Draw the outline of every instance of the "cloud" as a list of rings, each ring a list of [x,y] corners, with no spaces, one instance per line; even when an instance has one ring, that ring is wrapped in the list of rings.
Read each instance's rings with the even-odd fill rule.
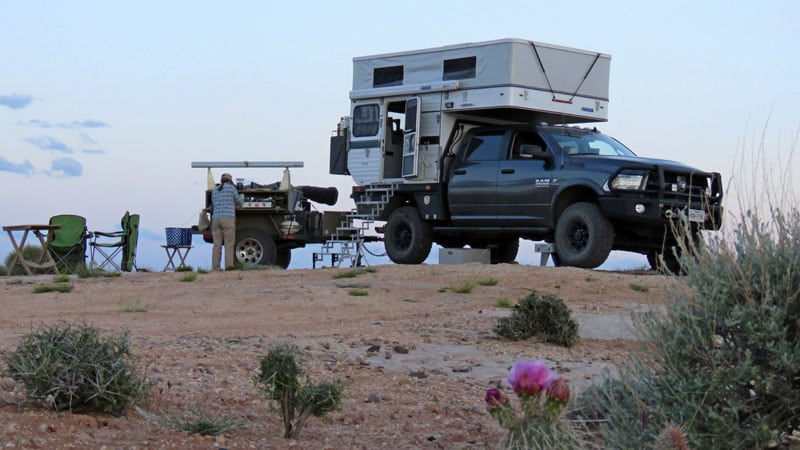
[[[104,150],[102,149],[86,149],[82,150],[82,153],[87,154],[104,154],[108,153]]]
[[[22,109],[28,106],[33,101],[33,97],[29,95],[23,94],[11,94],[9,95],[0,95],[0,105],[5,106],[11,109]]]
[[[111,127],[108,123],[102,121],[90,119],[80,121],[60,122],[53,122],[37,119],[33,119],[26,122],[22,122],[22,124],[41,128],[61,128],[75,130],[90,128],[100,128]]]
[[[59,177],[76,177],[82,175],[83,169],[81,163],[71,158],[60,158],[52,161],[51,170],[47,172],[50,176]]]
[[[30,175],[34,172],[34,168],[28,160],[25,160],[23,163],[17,164],[11,162],[1,156],[0,157],[0,171]]]
[[[80,132],[79,137],[84,144],[96,145],[98,142],[86,133],[81,133]]]
[[[65,153],[74,153],[73,149],[64,143],[54,138],[47,136],[41,136],[43,137],[29,138],[25,141],[37,147],[42,150],[53,151]]]

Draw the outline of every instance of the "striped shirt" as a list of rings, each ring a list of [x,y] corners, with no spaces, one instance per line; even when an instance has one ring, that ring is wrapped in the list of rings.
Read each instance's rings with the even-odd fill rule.
[[[218,186],[212,190],[211,199],[213,210],[212,215],[212,219],[219,218],[226,218],[235,217],[235,206],[241,206],[242,203],[237,190],[231,183],[225,183],[220,191]]]

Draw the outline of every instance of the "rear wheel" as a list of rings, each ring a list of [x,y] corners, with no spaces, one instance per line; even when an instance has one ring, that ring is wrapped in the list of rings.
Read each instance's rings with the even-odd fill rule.
[[[384,229],[384,243],[387,254],[394,263],[401,264],[418,264],[424,261],[430,253],[433,233],[430,225],[423,220],[418,210],[412,206],[405,206],[394,211],[390,216]]]
[[[273,239],[264,231],[254,228],[246,228],[237,231],[235,251],[235,260],[239,263],[245,263],[261,265],[277,265],[277,250]]]
[[[582,202],[571,205],[564,210],[558,219],[556,226],[554,240],[559,263],[568,266],[588,268],[595,268],[601,264],[607,259],[613,244],[613,225],[608,219],[604,217],[597,206],[592,203]]]

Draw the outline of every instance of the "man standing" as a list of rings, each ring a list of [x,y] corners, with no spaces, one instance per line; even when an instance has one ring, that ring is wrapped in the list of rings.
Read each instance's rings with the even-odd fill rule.
[[[242,203],[237,190],[233,183],[232,176],[228,173],[224,173],[221,177],[219,186],[214,188],[211,195],[212,213],[212,226],[211,224],[213,242],[212,259],[212,270],[220,270],[221,246],[225,246],[225,269],[234,265],[234,252],[236,229],[236,223],[235,210],[236,206],[241,206]]]

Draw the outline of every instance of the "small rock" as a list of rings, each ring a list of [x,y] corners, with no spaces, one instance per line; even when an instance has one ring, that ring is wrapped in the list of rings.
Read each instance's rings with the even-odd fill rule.
[[[374,393],[370,393],[365,401],[367,403],[380,403],[381,400],[378,394]]]
[[[427,378],[427,374],[423,371],[411,371],[409,374],[410,377],[421,379],[423,378]]]
[[[399,354],[407,354],[409,353],[409,349],[406,346],[398,344],[393,347],[394,352],[398,353]]]
[[[381,345],[377,344],[372,344],[374,345],[370,345],[367,349],[367,353],[377,353],[380,351],[381,347]]]
[[[457,366],[452,368],[452,372],[457,373],[464,373],[471,372],[472,368],[468,366],[464,365],[462,366]]]

